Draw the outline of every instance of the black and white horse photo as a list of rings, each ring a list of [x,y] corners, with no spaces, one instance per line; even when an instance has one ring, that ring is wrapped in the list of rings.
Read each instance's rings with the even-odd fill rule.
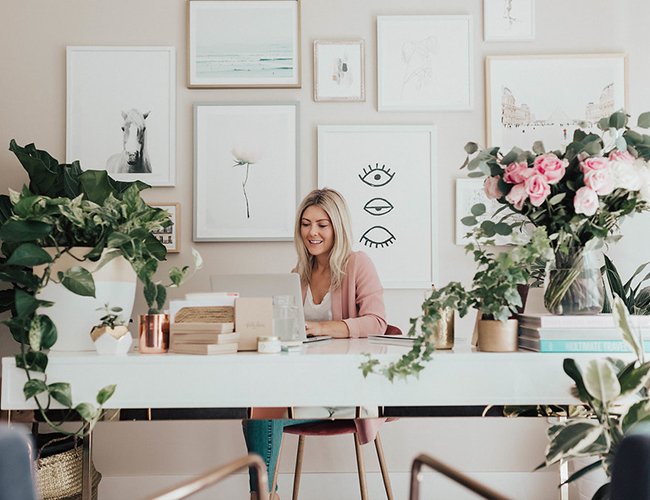
[[[106,170],[110,173],[118,174],[123,173],[152,173],[150,161],[147,150],[147,138],[145,121],[151,112],[142,113],[134,108],[127,112],[122,112],[122,116],[124,120],[122,125],[123,137],[123,151],[109,157],[106,163]]]

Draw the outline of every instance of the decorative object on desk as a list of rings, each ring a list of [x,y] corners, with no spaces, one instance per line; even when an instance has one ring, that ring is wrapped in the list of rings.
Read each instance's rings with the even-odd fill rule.
[[[606,255],[604,255],[605,264],[604,269],[604,275],[609,285],[609,290],[612,297],[616,295],[621,298],[630,314],[637,315],[650,315],[650,285],[640,289],[641,285],[650,278],[650,274],[648,274],[637,282],[636,286],[632,286],[635,279],[650,263],[650,262],[640,265],[624,285],[618,271],[611,259]],[[603,312],[610,312],[610,305],[612,300],[607,295],[605,303],[603,308]]]
[[[180,203],[151,203],[148,205],[167,211],[170,215],[172,224],[164,228],[152,231],[152,234],[164,245],[167,250],[167,253],[180,253]]]
[[[151,313],[139,316],[139,351],[143,354],[163,354],[169,351],[170,334],[169,336],[170,319],[169,314],[161,313]]]
[[[314,101],[365,101],[365,63],[364,59],[365,45],[364,40],[314,40]]]
[[[448,307],[441,311],[441,316],[433,330],[432,338],[430,339],[433,343],[436,350],[445,350],[453,348],[455,339],[455,310],[450,307]]]
[[[515,147],[504,155],[497,146],[482,150],[476,143],[468,143],[465,147],[468,157],[461,168],[467,167],[471,177],[487,176],[484,185],[486,194],[514,212],[523,215],[532,226],[546,228],[555,253],[554,266],[547,269],[546,285],[544,299],[545,307],[554,314],[594,314],[600,312],[603,298],[598,271],[587,265],[587,253],[596,249],[604,242],[615,241],[620,219],[626,215],[647,210],[650,197],[650,169],[646,161],[650,158],[650,136],[631,130],[628,126],[628,117],[622,110],[596,122],[600,130],[609,132],[602,137],[592,132],[588,133],[579,128],[574,131],[573,140],[563,151],[547,152],[541,141],[534,143],[532,152]],[[519,222],[509,223],[504,215],[499,221],[481,224],[487,232],[504,234],[515,228],[521,229],[524,224]],[[637,125],[642,128],[650,128],[650,112],[639,115]]]
[[[126,354],[129,350],[132,344],[133,338],[122,315],[123,310],[120,306],[110,307],[107,302],[103,307],[98,309],[105,311],[105,315],[100,320],[100,324],[94,327],[90,334],[98,353],[103,355],[114,354]]]
[[[518,324],[516,319],[509,319],[506,321],[477,319],[477,349],[484,352],[514,352],[518,350]]]
[[[295,298],[291,295],[277,295],[273,297],[273,335],[287,341],[293,341],[298,340],[300,332],[299,323],[299,310],[295,303]]]
[[[257,350],[258,344],[258,337],[263,336],[271,337],[274,336],[273,325],[273,303],[271,297],[238,297],[235,301],[235,329],[240,334],[239,350],[244,351],[252,351]]]
[[[597,459],[592,464],[577,471],[567,479],[571,482],[598,468],[603,468],[610,477],[612,463],[622,438],[635,430],[636,425],[650,420],[650,399],[647,386],[650,375],[650,362],[646,362],[644,353],[638,334],[634,330],[623,301],[618,297],[614,300],[613,315],[617,330],[637,358],[629,363],[609,358],[600,358],[589,361],[583,371],[574,360],[569,358],[564,360],[564,370],[575,382],[574,393],[586,405],[577,407],[566,420],[550,427],[548,433],[549,439],[545,461],[540,467],[552,465],[562,460],[572,460],[576,458],[591,457]],[[605,498],[610,484],[605,484],[594,494],[593,500]]]

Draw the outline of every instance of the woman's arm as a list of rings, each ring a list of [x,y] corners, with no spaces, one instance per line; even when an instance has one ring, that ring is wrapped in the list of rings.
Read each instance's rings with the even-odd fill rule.
[[[328,335],[337,338],[346,338],[350,337],[349,330],[347,324],[343,321],[308,322],[306,324],[306,331],[307,335],[312,335],[317,336]]]

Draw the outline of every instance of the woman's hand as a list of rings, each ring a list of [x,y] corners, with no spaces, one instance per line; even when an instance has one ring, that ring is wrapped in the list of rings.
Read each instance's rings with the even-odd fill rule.
[[[342,321],[327,321],[325,322],[307,322],[305,323],[307,335],[318,336],[328,335],[337,338],[349,338],[349,330],[346,323]]]

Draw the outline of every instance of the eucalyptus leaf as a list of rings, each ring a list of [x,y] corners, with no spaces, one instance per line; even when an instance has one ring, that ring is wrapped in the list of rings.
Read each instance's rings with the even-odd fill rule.
[[[476,218],[472,216],[466,216],[461,219],[461,223],[466,226],[473,226],[477,224],[478,224],[478,222]]]
[[[543,154],[546,152],[543,142],[538,140],[533,143],[532,149],[534,153],[538,155]]]
[[[614,112],[609,118],[609,127],[611,128],[620,129],[624,128],[627,122],[627,115],[622,112]]]
[[[619,151],[627,151],[627,143],[624,137],[621,136],[617,138],[615,142],[616,146]]]
[[[486,209],[485,204],[481,203],[477,203],[471,207],[471,214],[476,217],[483,215],[486,213]]]
[[[468,142],[464,147],[465,152],[470,155],[475,153],[475,152],[479,150],[479,146],[476,143],[472,142]]]
[[[645,129],[650,128],[650,112],[645,112],[641,114],[640,114],[637,121],[637,125],[640,127]]]

